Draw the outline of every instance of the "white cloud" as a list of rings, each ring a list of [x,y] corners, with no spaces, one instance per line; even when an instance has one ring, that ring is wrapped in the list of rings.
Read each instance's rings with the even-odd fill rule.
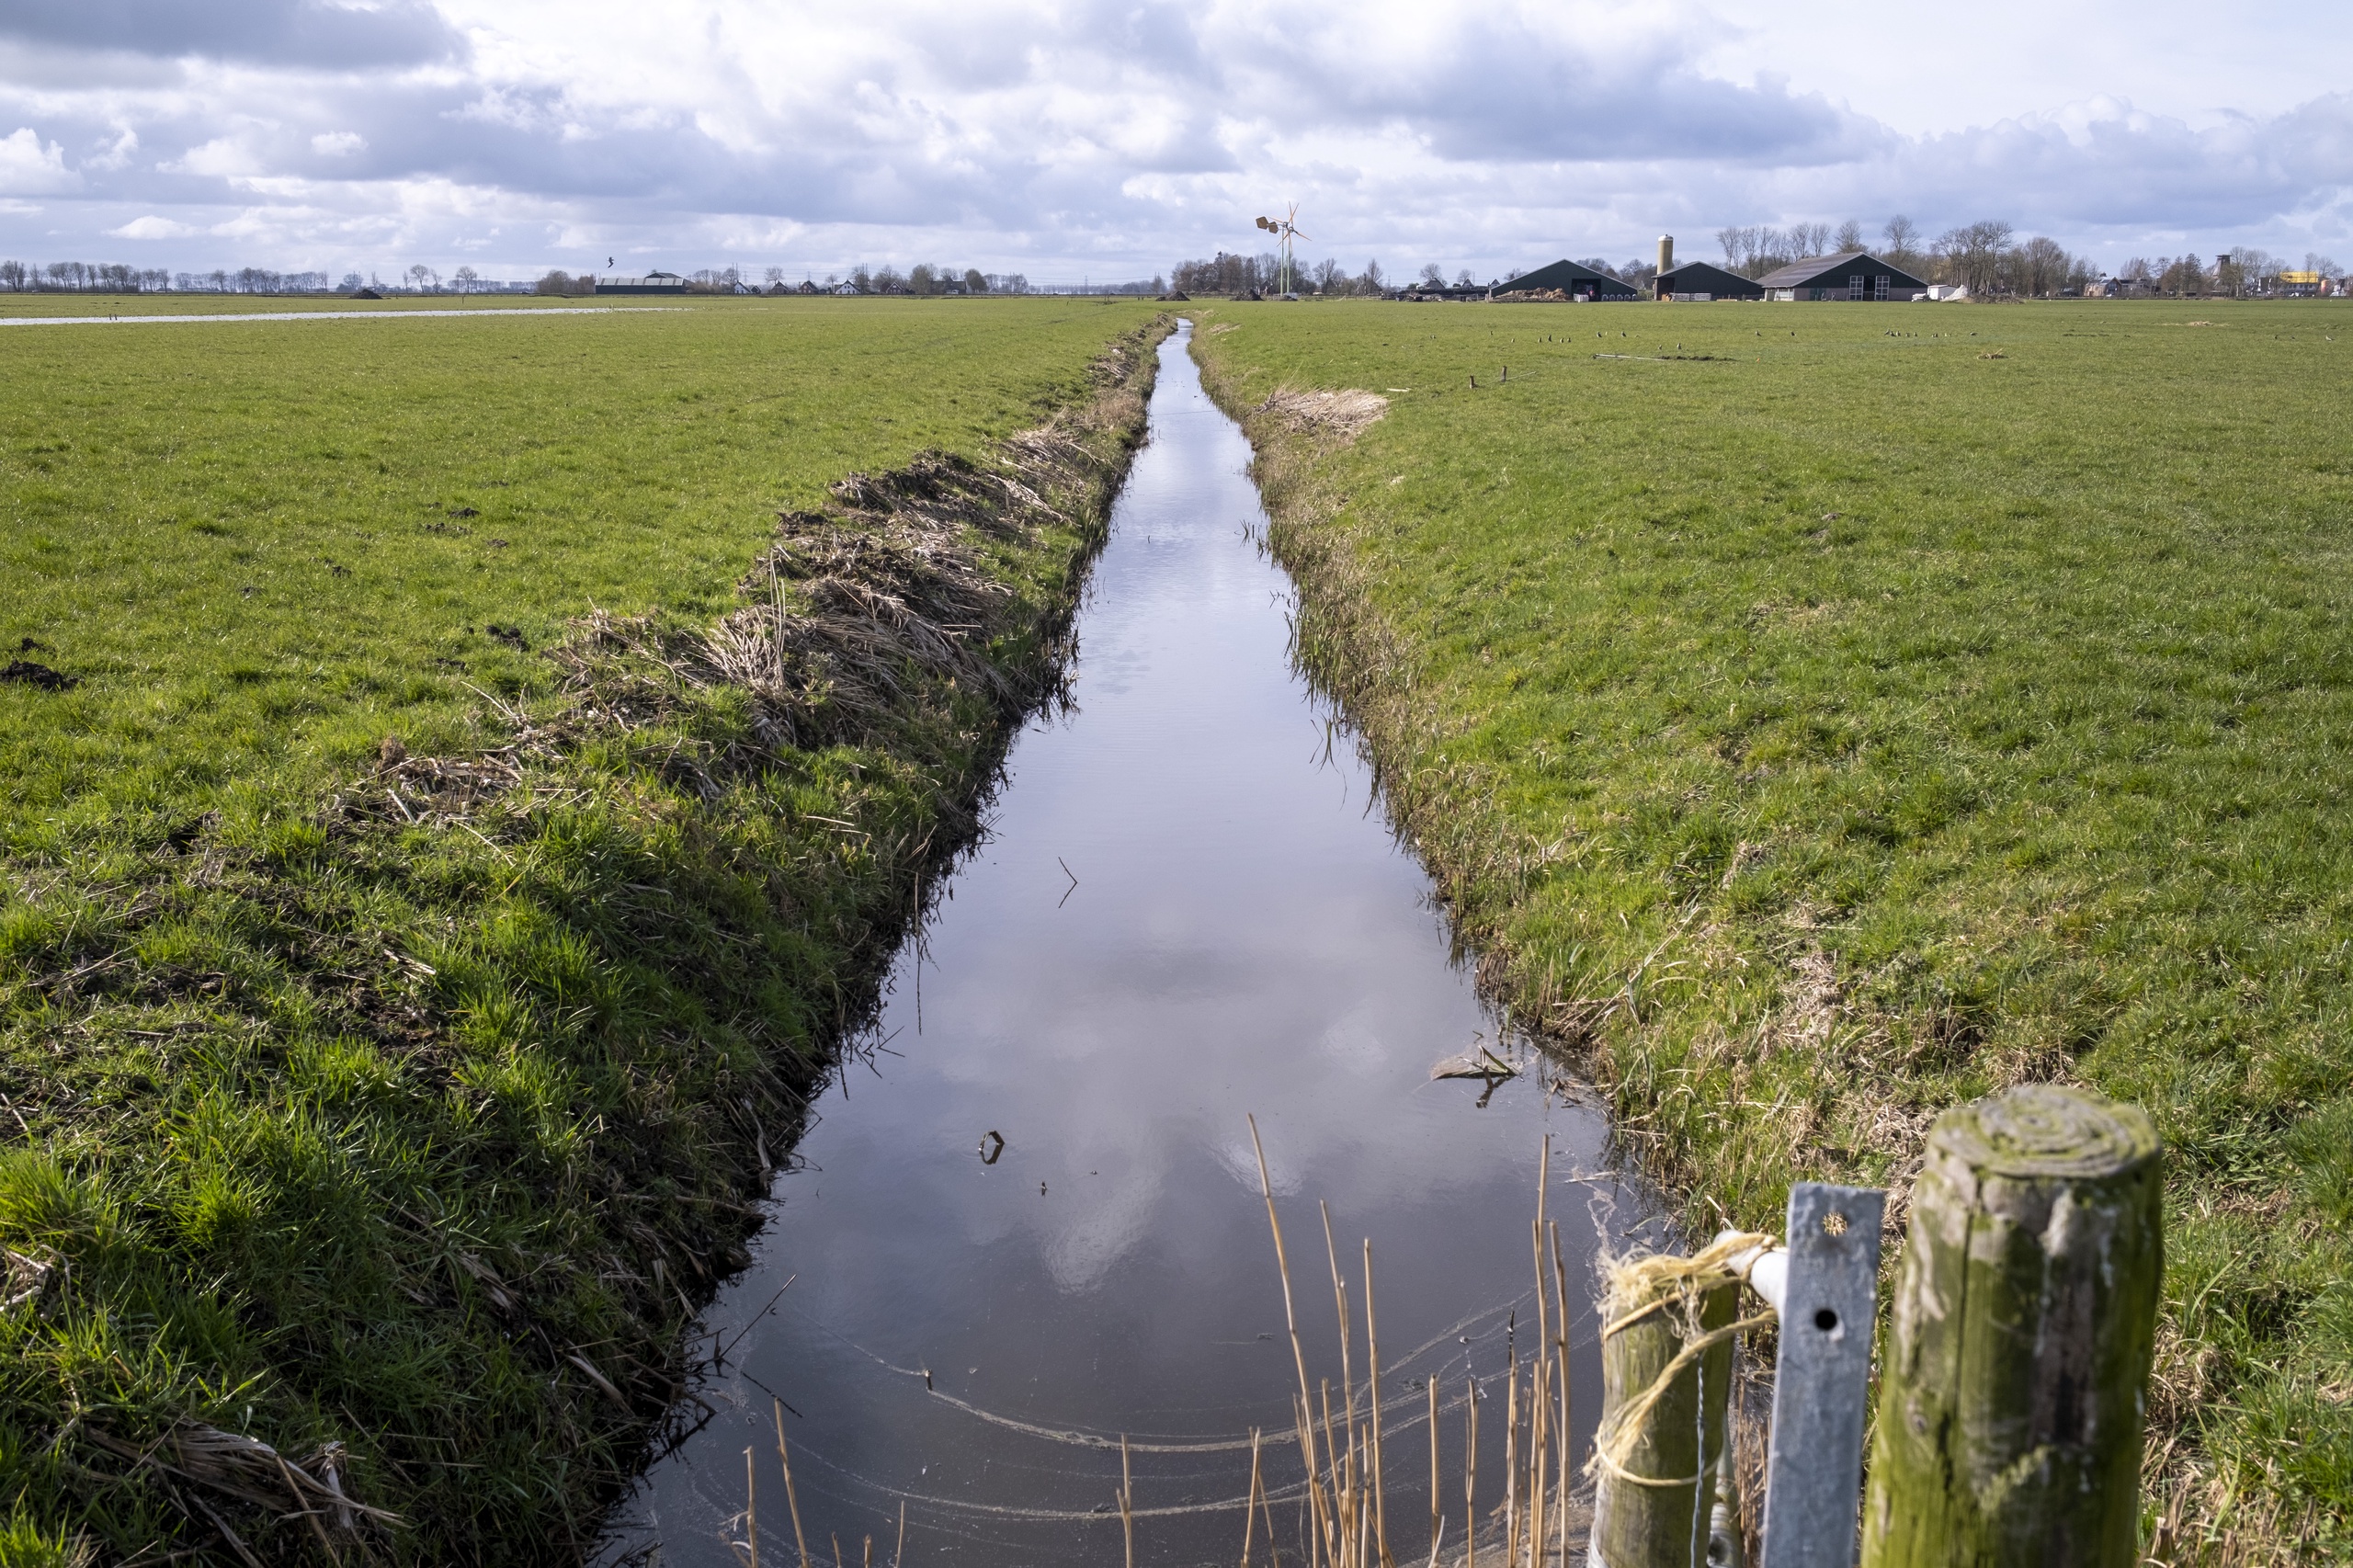
[[[760,7],[585,0],[392,0],[365,14],[317,0],[254,0],[259,9],[198,11],[159,0],[91,0],[102,10],[156,14],[159,42],[137,57],[101,47],[97,25],[0,17],[0,103],[27,126],[0,143],[0,193],[84,195],[89,234],[175,242],[171,264],[373,265],[471,256],[487,271],[589,265],[624,249],[647,265],[780,264],[821,271],[858,260],[944,259],[1044,276],[1146,276],[1182,256],[1256,244],[1251,214],[1296,199],[1317,253],[1411,271],[1427,260],[1488,272],[1563,254],[1634,256],[1666,228],[1699,255],[1721,224],[1908,213],[1929,228],[1995,215],[2078,246],[2302,247],[2302,235],[2341,233],[2353,209],[2353,99],[2336,91],[2329,49],[2290,43],[2305,23],[2244,18],[2203,80],[2154,43],[2203,21],[2178,0],[2160,0],[2128,30],[2103,27],[2033,43],[1898,16],[1856,33],[1789,28],[1753,0],[1668,0],[1640,9],[1586,0],[1504,0],[1452,13],[1402,0],[871,0],[851,7],[788,0]],[[0,212],[0,250],[35,231]],[[2319,38],[2353,44],[2353,23],[2328,17]],[[110,148],[69,171],[63,145]],[[150,217],[190,232],[131,231]]]
[[[84,169],[97,171],[114,171],[126,167],[140,145],[136,131],[124,127],[112,140],[104,143],[104,150],[85,160]]]
[[[150,214],[137,219],[115,228],[105,231],[108,236],[137,240],[155,240],[186,238],[205,232],[198,228],[176,221]]]
[[[77,176],[64,165],[63,146],[54,141],[44,144],[35,131],[27,126],[0,140],[0,193],[14,195],[48,194],[70,190],[79,183]]]

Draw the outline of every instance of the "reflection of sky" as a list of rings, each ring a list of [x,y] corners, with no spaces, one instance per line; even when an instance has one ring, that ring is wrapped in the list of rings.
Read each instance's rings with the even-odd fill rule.
[[[891,1047],[827,1094],[753,1266],[710,1314],[727,1335],[795,1272],[793,1289],[705,1392],[722,1414],[647,1481],[633,1512],[674,1562],[722,1562],[719,1527],[742,1503],[744,1447],[774,1465],[771,1391],[785,1400],[805,1524],[888,1551],[901,1495],[910,1494],[910,1553],[1006,1562],[1099,1555],[1119,1526],[972,1512],[973,1506],[1086,1513],[1116,1486],[1119,1455],[985,1423],[924,1389],[1024,1422],[1101,1433],[1245,1439],[1251,1425],[1284,1432],[1293,1376],[1245,1112],[1256,1112],[1282,1208],[1312,1373],[1338,1374],[1331,1280],[1315,1200],[1326,1199],[1359,1312],[1362,1237],[1374,1239],[1389,1398],[1420,1410],[1419,1377],[1497,1369],[1506,1312],[1532,1282],[1529,1234],[1540,1137],[1554,1132],[1556,1172],[1598,1168],[1600,1125],[1518,1083],[1478,1109],[1479,1084],[1428,1082],[1429,1064],[1493,1030],[1449,952],[1419,868],[1394,847],[1346,744],[1326,750],[1322,715],[1288,667],[1283,580],[1243,532],[1263,522],[1240,433],[1208,403],[1180,345],[1169,346],[1152,421],[1083,617],[1078,717],[1022,737],[987,846],[961,869],[931,925],[920,982],[903,955],[881,1028]],[[1139,1455],[1136,1502],[1146,1510],[1236,1497],[1247,1489],[1247,1451]],[[1153,1515],[1138,1531],[1147,1562],[1201,1562],[1238,1549],[1239,1512]],[[1555,1183],[1574,1296],[1589,1294],[1587,1186]],[[1427,1436],[1408,1424],[1398,1506],[1427,1516],[1402,1489],[1427,1477]],[[773,1495],[762,1512],[768,1551],[783,1551],[790,1531]],[[1268,1450],[1278,1484],[1296,1476],[1295,1447]],[[994,1166],[977,1150],[992,1129],[1006,1142]]]

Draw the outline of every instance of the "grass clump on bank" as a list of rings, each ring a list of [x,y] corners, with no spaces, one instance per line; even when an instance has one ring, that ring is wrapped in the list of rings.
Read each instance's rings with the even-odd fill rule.
[[[1080,575],[1142,423],[1151,318],[1133,307],[1036,301],[969,306],[726,301],[679,312],[529,320],[13,328],[0,432],[0,622],[18,674],[0,685],[0,763],[10,783],[0,876],[0,1469],[19,1555],[294,1560],[355,1551],[419,1562],[573,1561],[684,1381],[682,1329],[739,1249],[836,1033],[865,1006],[926,879],[962,842],[1018,717],[1051,694]]]
[[[1215,305],[1198,308],[1209,385],[1252,428],[1281,555],[1302,585],[1301,656],[1358,720],[1386,792],[1515,1015],[1588,1050],[1627,1139],[1686,1196],[1695,1228],[1776,1225],[1791,1179],[1907,1184],[1934,1112],[2024,1078],[2075,1080],[2148,1108],[2171,1148],[2165,1318],[2153,1396],[2149,1550],[2178,1562],[2353,1550],[2353,842],[2345,759],[2353,744],[2353,477],[2336,413],[2353,383],[2353,319],[2332,307],[2211,302],[1968,308],[1736,305],[1603,308]],[[1296,415],[1300,392],[1353,390],[1387,398],[1386,415],[1350,438]]]

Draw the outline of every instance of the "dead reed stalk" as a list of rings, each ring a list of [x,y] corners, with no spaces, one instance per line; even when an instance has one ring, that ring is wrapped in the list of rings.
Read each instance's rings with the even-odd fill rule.
[[[779,1399],[775,1404],[775,1418],[779,1456],[801,1568],[809,1568],[810,1559],[797,1506],[797,1497],[792,1478],[781,1417],[782,1408]]]
[[[1363,1240],[1364,1274],[1371,1422],[1371,1455],[1375,1539],[1381,1568],[1395,1568],[1386,1537],[1382,1449],[1382,1408],[1380,1388],[1380,1365],[1374,1297],[1371,1245],[1369,1237]]]
[[[1466,1513],[1465,1568],[1475,1568],[1476,1529],[1475,1490],[1478,1437],[1477,1415],[1479,1399],[1476,1377],[1469,1379],[1466,1410],[1465,1509]]]
[[[1429,1503],[1431,1535],[1431,1562],[1435,1563],[1442,1537],[1443,1520],[1441,1503],[1440,1448],[1439,1442],[1438,1379],[1433,1375],[1427,1379],[1429,1449]]]
[[[759,1542],[756,1509],[756,1493],[754,1451],[748,1445],[744,1451],[746,1471],[747,1504],[746,1512],[746,1533],[750,1568],[758,1568]]]
[[[1261,1494],[1260,1430],[1253,1426],[1251,1440],[1251,1475],[1249,1494],[1245,1503],[1245,1530],[1239,1568],[1249,1568],[1250,1556],[1256,1515]],[[1270,1533],[1269,1549],[1273,1546]]]
[[[1118,1499],[1122,1522],[1127,1568],[1134,1568],[1131,1497],[1132,1486],[1128,1439],[1122,1433],[1120,1446],[1122,1467],[1122,1486]]]
[[[1321,1494],[1315,1483],[1318,1468],[1312,1424],[1309,1385],[1294,1308],[1293,1294],[1283,1237],[1271,1192],[1271,1184],[1255,1115],[1247,1117],[1281,1277],[1287,1327],[1293,1353],[1298,1381],[1299,1414],[1298,1424],[1312,1508],[1318,1528],[1311,1532],[1311,1542],[1319,1540],[1323,1524]]]

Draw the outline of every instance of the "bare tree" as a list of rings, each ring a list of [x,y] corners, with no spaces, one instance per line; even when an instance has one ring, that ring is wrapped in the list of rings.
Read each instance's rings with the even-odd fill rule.
[[[1949,230],[1935,242],[1934,251],[1948,281],[1961,284],[1973,295],[1995,293],[2000,283],[2003,258],[2010,247],[2011,225],[2005,222],[1986,220]]]
[[[1882,228],[1882,242],[1891,259],[1898,257],[1915,257],[1919,255],[1920,233],[1915,223],[1905,215],[1898,214],[1889,219]]]
[[[480,280],[480,274],[470,264],[461,266],[453,276],[460,294],[471,294]]]
[[[1862,251],[1865,247],[1863,228],[1858,220],[1848,219],[1840,225],[1832,242],[1832,248],[1837,252]]]
[[[2016,248],[2011,255],[2011,277],[2014,291],[2029,297],[2047,297],[2056,294],[2064,285],[2071,259],[2063,248],[2047,236],[2036,235]]]

